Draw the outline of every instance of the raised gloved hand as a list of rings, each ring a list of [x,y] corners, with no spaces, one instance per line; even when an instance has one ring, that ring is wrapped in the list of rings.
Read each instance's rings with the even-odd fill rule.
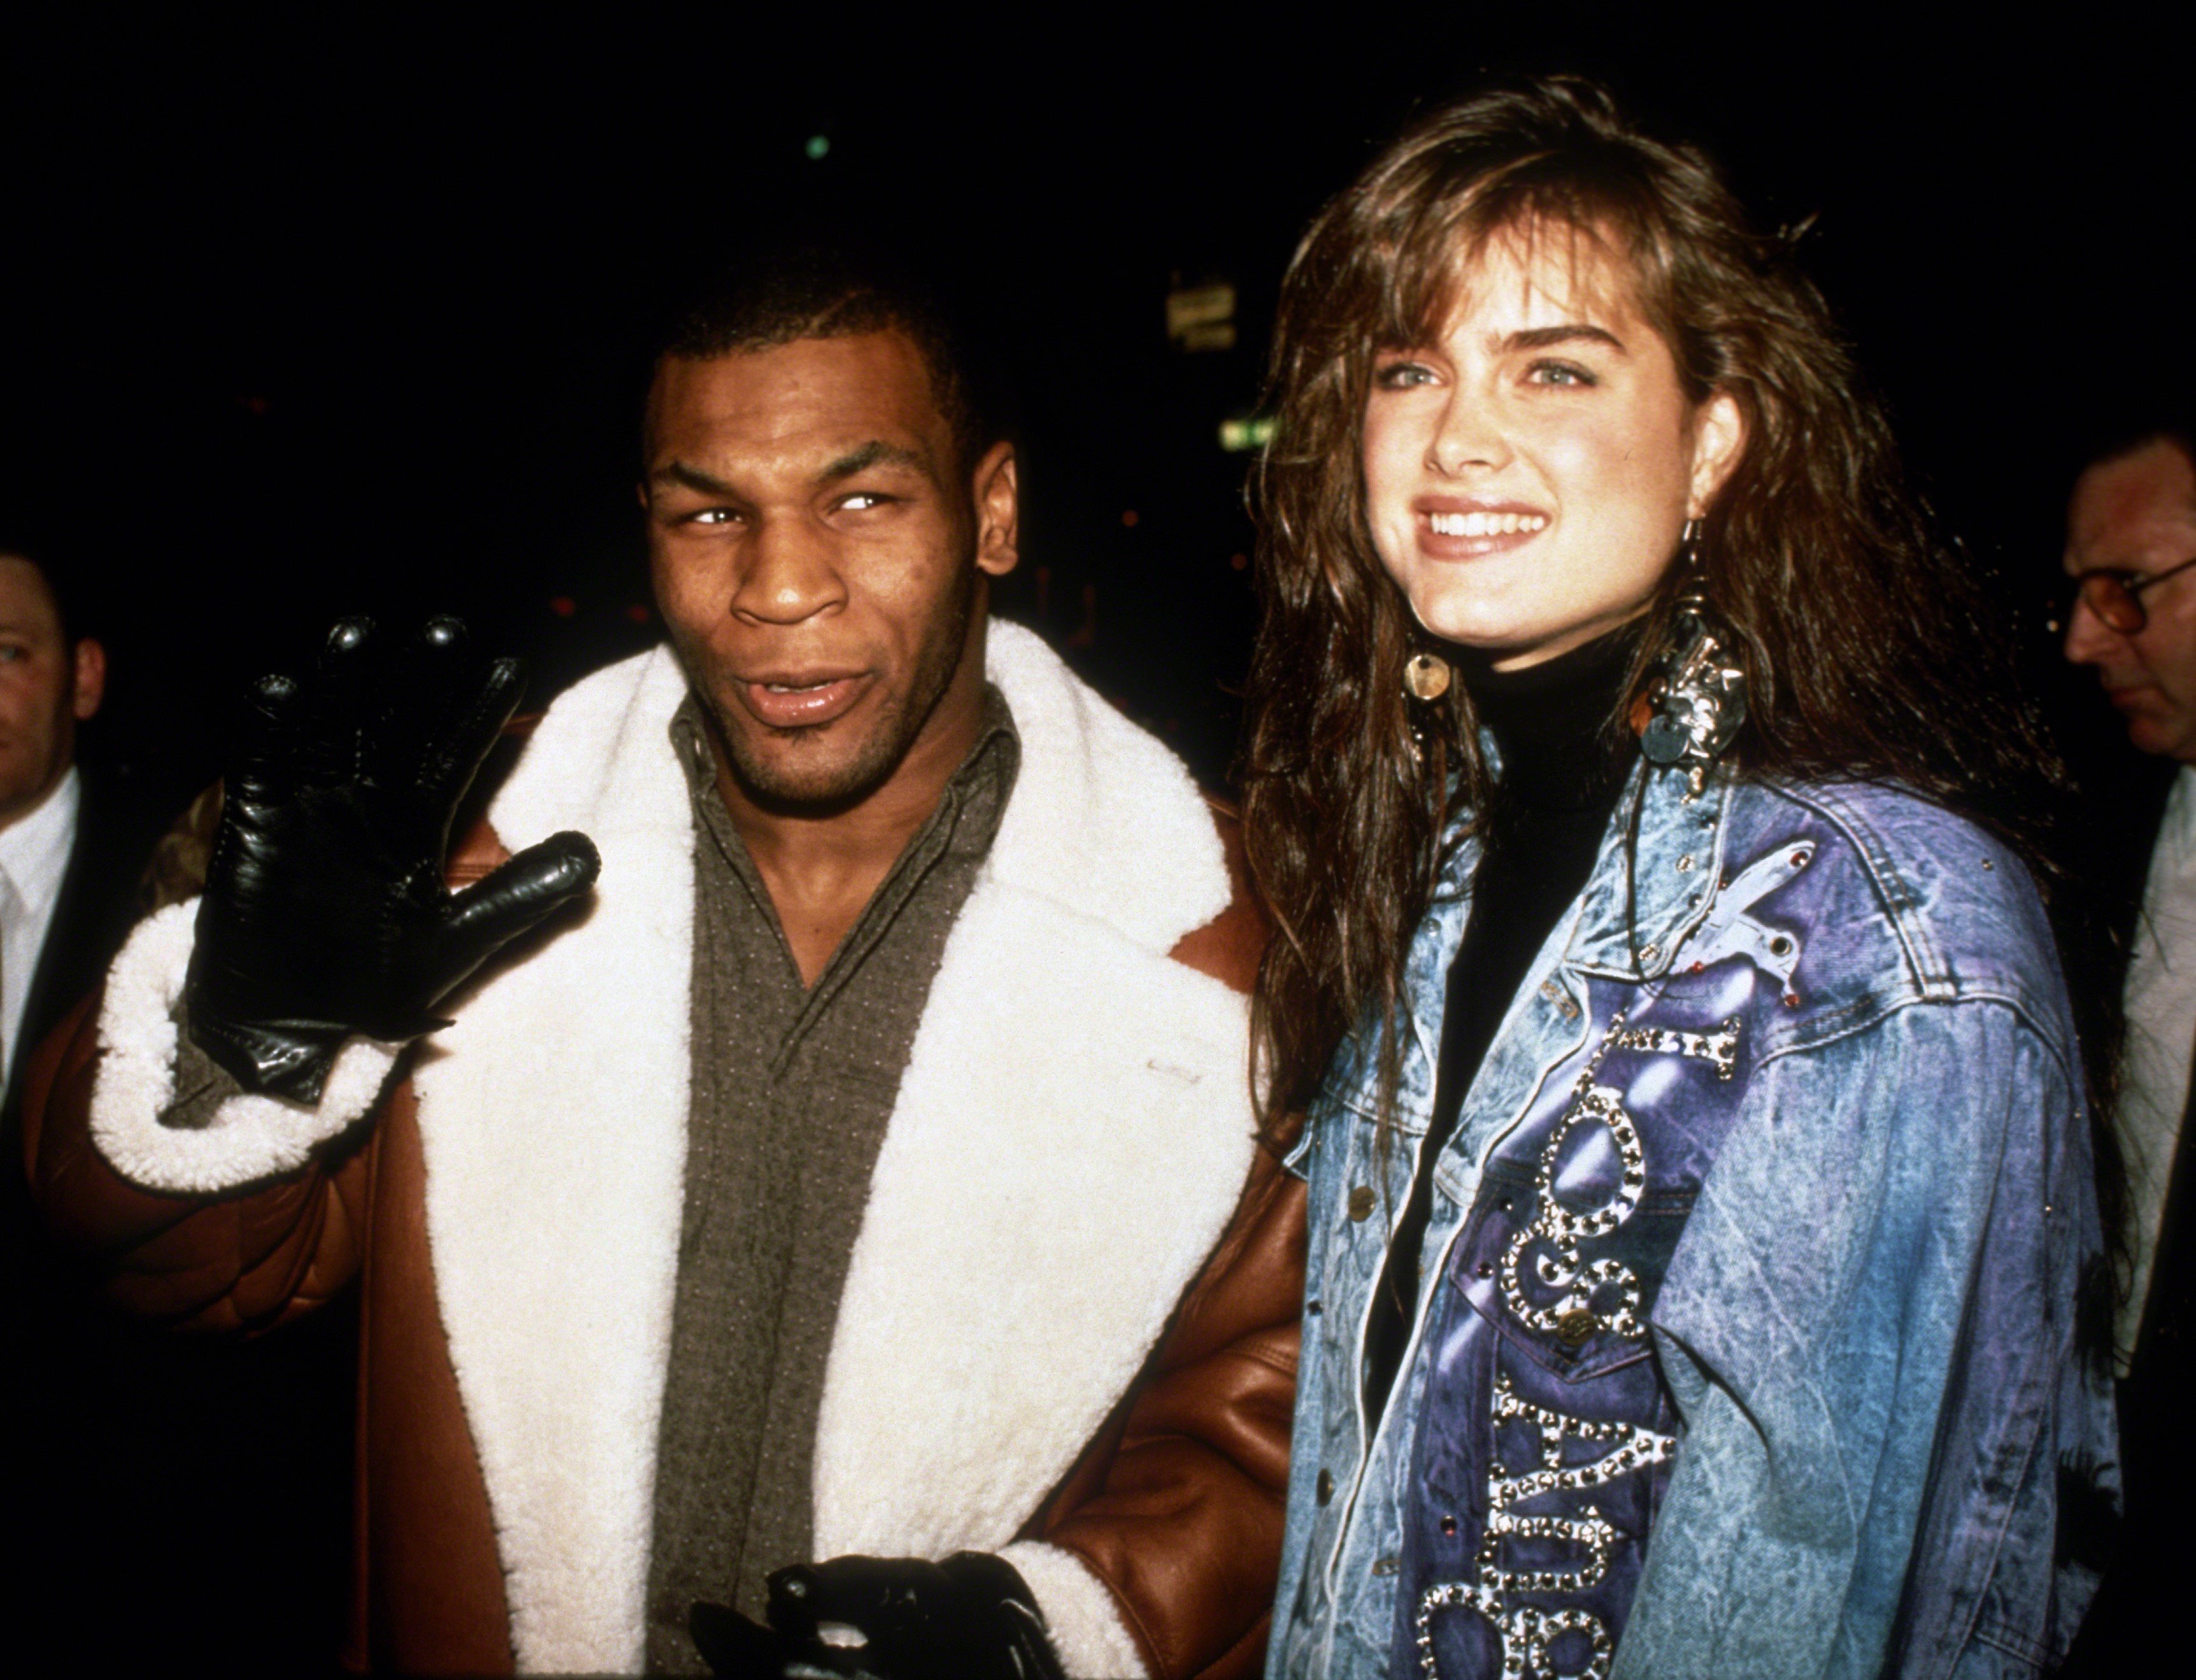
[[[468,655],[461,621],[436,618],[393,659],[379,659],[369,621],[349,619],[333,627],[311,684],[270,675],[253,685],[237,762],[225,781],[222,815],[199,915],[186,999],[192,1038],[247,1088],[314,1102],[344,1040],[353,1033],[399,1042],[440,1026],[433,1007],[499,949],[593,883],[600,865],[593,844],[579,833],[561,833],[522,852],[481,881],[453,894],[443,881],[450,828],[457,805],[518,701],[523,673],[515,659],[483,665]]]
[[[855,1556],[780,1570],[769,1578],[768,1629],[725,1607],[697,1602],[690,1614],[690,1628],[698,1648],[720,1680],[1066,1680],[1028,1587],[1011,1565],[991,1554],[962,1552],[938,1562]],[[859,1643],[828,1642],[821,1632],[835,1625],[860,1637]]]

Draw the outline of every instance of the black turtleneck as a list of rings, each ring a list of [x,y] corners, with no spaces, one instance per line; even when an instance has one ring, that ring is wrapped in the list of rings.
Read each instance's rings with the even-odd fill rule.
[[[1556,922],[1583,889],[1637,750],[1633,736],[1616,719],[1639,632],[1628,624],[1555,658],[1517,672],[1496,673],[1484,655],[1460,650],[1455,667],[1500,756],[1500,775],[1472,885],[1472,909],[1448,980],[1431,1123],[1376,1295],[1367,1330],[1365,1383],[1368,1417],[1377,1424],[1410,1335],[1424,1236],[1430,1218],[1434,1165],[1456,1124],[1462,1101],[1519,986]]]

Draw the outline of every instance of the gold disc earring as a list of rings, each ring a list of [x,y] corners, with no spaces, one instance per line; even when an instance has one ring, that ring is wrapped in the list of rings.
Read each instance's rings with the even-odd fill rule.
[[[1451,667],[1445,661],[1430,652],[1419,651],[1411,655],[1404,667],[1404,686],[1407,695],[1417,700],[1429,702],[1440,699],[1449,689],[1452,679]]]

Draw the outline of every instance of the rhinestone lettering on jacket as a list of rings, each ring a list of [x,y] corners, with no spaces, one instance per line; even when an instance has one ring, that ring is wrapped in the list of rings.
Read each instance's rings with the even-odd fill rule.
[[[1512,1594],[1575,1592],[1598,1585],[1607,1570],[1617,1531],[1591,1503],[1578,1515],[1529,1515],[1517,1508],[1555,1492],[1581,1493],[1673,1458],[1678,1438],[1631,1422],[1577,1417],[1519,1397],[1505,1373],[1495,1373],[1493,1401],[1495,1425],[1523,1424],[1537,1437],[1539,1464],[1519,1475],[1496,1461],[1487,1481],[1487,1513],[1472,1580],[1435,1583],[1421,1593],[1414,1619],[1421,1671],[1439,1680],[1431,1619],[1439,1608],[1467,1608],[1488,1620],[1500,1637],[1505,1680],[1523,1680],[1528,1673],[1604,1680],[1615,1647],[1600,1618],[1581,1606],[1547,1610],[1513,1602]],[[1571,1100],[1543,1144],[1535,1168],[1536,1215],[1516,1232],[1505,1252],[1500,1275],[1504,1305],[1518,1320],[1574,1348],[1602,1332],[1634,1342],[1644,1338],[1638,1279],[1615,1259],[1583,1262],[1580,1243],[1613,1233],[1632,1218],[1646,1184],[1644,1146],[1619,1092],[1595,1082],[1601,1061],[1612,1046],[1702,1057],[1724,1071],[1735,1057],[1739,1024],[1729,1020],[1714,1034],[1627,1031],[1619,1011],[1578,1080]],[[1617,1182],[1597,1206],[1569,1208],[1555,1194],[1557,1173],[1579,1127],[1606,1127],[1621,1165]],[[1512,1541],[1550,1542],[1583,1552],[1569,1563],[1540,1567],[1503,1567],[1504,1547]],[[1558,1670],[1552,1647],[1566,1634],[1582,1637],[1586,1666]],[[1522,1277],[1525,1256],[1535,1248],[1530,1274],[1543,1289],[1559,1292],[1552,1302],[1534,1299]],[[1581,1445],[1606,1447],[1590,1459],[1576,1455]]]
[[[1606,1573],[1618,1531],[1590,1505],[1583,1517],[1519,1515],[1516,1505],[1555,1490],[1583,1491],[1673,1458],[1678,1438],[1624,1422],[1594,1423],[1519,1400],[1506,1377],[1497,1374],[1495,1405],[1497,1422],[1527,1422],[1538,1431],[1541,1462],[1534,1470],[1513,1477],[1499,1464],[1488,1485],[1488,1510],[1474,1581],[1436,1584],[1422,1594],[1416,1619],[1422,1673],[1439,1680],[1430,1622],[1435,1609],[1469,1608],[1492,1623],[1500,1637],[1505,1680],[1522,1680],[1528,1673],[1557,1675],[1550,1647],[1566,1632],[1583,1635],[1587,1645],[1586,1666],[1569,1671],[1580,1680],[1605,1680],[1615,1645],[1598,1616],[1580,1607],[1546,1611],[1511,1602],[1510,1594],[1577,1591],[1597,1585]],[[1500,1566],[1502,1543],[1511,1538],[1559,1542],[1584,1548],[1585,1556],[1571,1567],[1507,1570]],[[1566,1450],[1581,1442],[1608,1445],[1601,1457],[1580,1464]]]
[[[1710,1062],[1719,1080],[1728,1081],[1735,1070],[1741,1023],[1736,1016],[1725,1021],[1712,1033],[1654,1028],[1635,1029],[1614,1034],[1615,1048],[1651,1053],[1690,1056]]]
[[[1571,1103],[1555,1126],[1538,1159],[1535,1181],[1539,1213],[1512,1238],[1501,1265],[1505,1302],[1520,1320],[1575,1345],[1598,1329],[1635,1338],[1643,1333],[1637,1318],[1638,1285],[1630,1269],[1612,1259],[1583,1265],[1579,1245],[1584,1240],[1611,1233],[1630,1219],[1646,1182],[1644,1146],[1618,1092],[1593,1082],[1604,1054],[1622,1032],[1624,1015],[1615,1015],[1599,1048],[1580,1077]],[[1613,1192],[1599,1205],[1583,1212],[1565,1207],[1553,1193],[1556,1175],[1575,1129],[1589,1123],[1606,1126],[1621,1163],[1621,1177]],[[1533,1271],[1541,1285],[1563,1292],[1552,1304],[1535,1303],[1521,1285],[1520,1264],[1528,1250],[1542,1244],[1547,1250],[1536,1256]],[[1595,1311],[1592,1302],[1603,1289],[1613,1290],[1616,1298],[1605,1313]]]

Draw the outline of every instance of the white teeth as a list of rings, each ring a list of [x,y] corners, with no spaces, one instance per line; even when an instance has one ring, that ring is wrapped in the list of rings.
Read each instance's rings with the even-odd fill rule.
[[[1546,528],[1548,521],[1546,516],[1527,513],[1473,511],[1461,513],[1433,512],[1428,515],[1432,533],[1440,535],[1479,537],[1536,532]]]

